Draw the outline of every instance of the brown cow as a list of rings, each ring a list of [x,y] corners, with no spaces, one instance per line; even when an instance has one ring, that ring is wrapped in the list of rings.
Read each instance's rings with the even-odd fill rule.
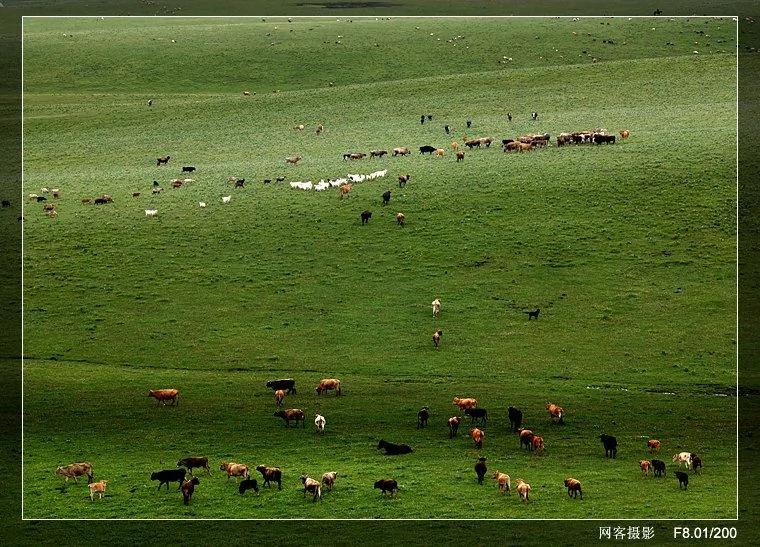
[[[391,155],[395,156],[399,155],[404,156],[408,155],[411,153],[409,148],[405,147],[399,147],[393,149],[393,154]]]
[[[435,331],[432,337],[433,343],[436,350],[439,349],[440,342],[442,335],[442,330],[438,330],[436,331]]]
[[[249,479],[249,470],[248,466],[244,464],[230,463],[222,462],[220,466],[220,470],[225,471],[226,470],[228,481],[230,477],[235,477],[235,481],[237,482],[237,477],[241,475],[245,479]]]
[[[619,132],[622,139],[627,139],[630,135],[630,131],[626,129],[622,130],[619,131]]]
[[[168,156],[162,156],[158,158],[157,159],[157,166],[159,166],[163,164],[165,165],[168,164],[169,158],[170,160],[170,156],[166,155]]]
[[[516,481],[516,489],[520,496],[523,501],[528,502],[529,500],[529,494],[531,490],[531,486],[522,479],[518,478]]]
[[[343,197],[347,197],[352,188],[352,184],[345,184],[340,187],[341,196],[341,200]]]
[[[294,155],[296,156],[289,156],[285,158],[286,163],[289,163],[295,165],[302,159],[302,157],[298,155]]]
[[[280,407],[284,398],[286,397],[287,391],[285,390],[278,390],[276,391],[275,392],[275,402],[277,407]]]
[[[550,416],[551,420],[557,423],[562,424],[564,423],[564,410],[560,407],[552,403],[547,403],[545,406]]]
[[[456,161],[459,162],[463,160],[465,155],[464,152],[460,151],[456,153]]]
[[[399,226],[404,227],[405,221],[405,216],[403,213],[399,212],[396,215],[396,221]]]
[[[496,470],[493,476],[497,483],[499,491],[503,493],[509,493],[511,489],[510,479],[509,475],[499,472],[501,471]]]
[[[477,428],[471,428],[469,431],[472,438],[475,443],[477,449],[482,448],[482,445],[485,434],[481,429]]]
[[[301,421],[304,428],[305,428],[305,412],[300,409],[288,409],[284,411],[281,410],[274,413],[273,416],[282,418],[285,422],[288,428],[290,421],[295,421],[297,426],[297,422]]]
[[[73,478],[75,482],[78,482],[78,477],[84,475],[88,476],[88,483],[91,483],[94,479],[92,465],[88,462],[78,462],[80,463],[75,463],[65,466],[58,466],[55,473],[65,477],[65,482],[68,482],[68,478]]]
[[[639,463],[643,475],[648,476],[650,468],[651,468],[651,462],[647,460],[641,460]]]
[[[478,403],[477,399],[473,398],[465,398],[453,397],[453,405],[458,406],[462,410],[467,409],[476,408]]]
[[[572,478],[568,478],[564,480],[564,484],[567,488],[569,497],[576,498],[579,493],[582,500],[583,498],[581,483],[576,479]]]
[[[157,400],[157,405],[163,402],[165,406],[167,401],[171,400],[173,405],[178,405],[178,389],[160,389],[158,390],[149,390],[148,396],[153,397]]]
[[[94,501],[94,496],[96,492],[101,500],[106,489],[107,482],[106,480],[102,480],[96,483],[90,483],[89,486],[91,501]]]
[[[521,427],[518,431],[520,447],[526,446],[530,450],[532,450],[532,440],[535,434],[531,430],[522,428]]]
[[[542,454],[544,450],[544,443],[543,438],[537,435],[534,435],[531,440],[531,444],[532,448],[530,449],[536,454]]]
[[[336,390],[336,396],[341,395],[341,384],[340,380],[336,379],[322,379],[316,388],[316,393],[319,395],[330,390]]]
[[[450,432],[450,438],[457,436],[458,429],[461,419],[459,416],[454,416],[448,419],[448,425]]]
[[[405,174],[407,175],[399,175],[398,179],[399,183],[399,187],[405,186],[409,179],[410,179],[410,174]]]
[[[655,439],[651,439],[647,441],[647,447],[650,453],[659,452],[661,447],[661,442]]]
[[[208,457],[188,457],[182,459],[177,462],[177,467],[186,467],[191,475],[193,474],[193,468],[204,468],[210,476],[211,474],[210,467],[208,461]]]

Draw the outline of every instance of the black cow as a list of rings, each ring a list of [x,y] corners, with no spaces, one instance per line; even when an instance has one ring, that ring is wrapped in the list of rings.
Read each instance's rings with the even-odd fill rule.
[[[253,489],[257,494],[259,490],[257,481],[254,479],[244,479],[239,486],[239,491],[241,495],[245,494],[246,490]]]
[[[384,449],[386,455],[397,455],[410,453],[414,450],[410,446],[403,444],[396,444],[388,442],[384,440],[380,440],[378,444],[377,449]]]
[[[605,449],[605,457],[609,457],[616,458],[617,448],[617,441],[615,437],[604,434],[601,434],[599,437],[604,445]]]
[[[444,130],[445,128],[445,132],[447,135],[450,134],[450,129],[449,125],[445,125]]]
[[[383,204],[384,206],[388,204],[390,200],[391,196],[391,194],[390,189],[382,194]]]
[[[616,136],[612,135],[594,134],[593,137],[593,142],[597,144],[610,143],[614,144],[616,141]]]
[[[516,432],[521,427],[522,423],[523,416],[522,412],[518,409],[514,407],[510,406],[508,410],[508,414],[510,422],[510,427],[512,431]]]
[[[288,394],[296,394],[296,387],[294,379],[279,379],[275,380],[271,380],[266,382],[266,387],[271,389],[275,391],[278,390],[287,390]]]
[[[475,465],[475,469],[478,479],[478,484],[483,485],[483,480],[485,476],[487,471],[487,467],[485,463],[486,459],[485,457],[480,457]]]
[[[417,430],[428,425],[429,413],[429,408],[425,405],[418,413]]]
[[[370,219],[372,215],[371,211],[366,210],[361,213],[361,217],[362,225],[363,225],[367,224]]]
[[[468,119],[467,121],[466,119],[466,124],[467,128],[471,128],[472,122],[472,121]]]
[[[523,313],[529,314],[528,315],[529,322],[533,317],[537,320],[540,313],[540,308],[538,308],[532,311],[527,311]]]
[[[424,114],[423,116],[422,114],[420,118],[420,123],[423,124],[424,124],[425,118]]]
[[[476,421],[486,424],[487,422],[487,410],[483,408],[464,408],[464,414],[471,417],[471,422]]]
[[[428,145],[424,145],[419,148],[420,152],[420,154],[424,154],[427,153],[432,154],[436,149],[435,147]]]
[[[702,461],[697,454],[691,453],[691,463],[693,471],[695,474],[697,472],[698,468],[701,469],[702,467]]]
[[[531,116],[533,121],[536,121],[538,117],[538,112],[533,111]]]
[[[210,476],[211,472],[208,462],[208,457],[188,457],[182,459],[177,462],[177,467],[186,467],[191,476],[193,473],[193,468],[202,468],[206,470]]]
[[[36,200],[39,204],[39,202],[47,201],[47,198],[44,196],[38,196],[37,195]]]
[[[182,173],[191,173],[195,171],[196,171],[196,167],[192,166],[183,166],[182,169]]]
[[[675,474],[678,479],[679,483],[679,488],[680,490],[682,486],[685,489],[689,488],[688,487],[688,483],[689,481],[687,473],[680,471],[676,471]]]
[[[243,188],[245,183],[245,179],[237,179],[235,182],[235,188]]]
[[[654,477],[663,477],[666,473],[666,469],[665,462],[656,459],[651,461],[654,471]]]
[[[105,198],[97,198],[94,200],[94,204],[105,204],[109,203],[109,200]]]
[[[398,491],[398,485],[396,480],[392,479],[382,479],[374,482],[374,489],[381,489],[381,492],[384,496],[389,490],[393,496],[393,494]]]
[[[187,473],[186,469],[182,468],[177,469],[172,469],[153,472],[150,479],[151,481],[158,480],[159,482],[158,491],[163,484],[166,484],[168,492],[170,482],[178,482],[178,490],[180,489]]]

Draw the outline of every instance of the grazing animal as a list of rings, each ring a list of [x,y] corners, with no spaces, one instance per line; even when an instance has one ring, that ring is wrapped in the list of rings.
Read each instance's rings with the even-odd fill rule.
[[[666,474],[665,462],[657,459],[653,459],[651,463],[654,470],[654,477],[661,477]]]
[[[464,408],[464,414],[470,416],[471,422],[476,421],[482,423],[484,426],[487,422],[487,410],[483,408]]]
[[[301,131],[304,130],[305,126],[302,124],[298,124],[294,126],[294,129],[297,130]]]
[[[448,124],[447,123],[444,127],[445,132],[447,135],[450,134],[450,128]]]
[[[523,313],[529,314],[528,315],[529,322],[532,319],[538,319],[540,312],[540,308],[538,308],[532,311],[527,311]]]
[[[275,180],[278,182],[283,182],[285,179],[285,177],[283,176],[278,176]]]
[[[255,469],[261,473],[263,480],[263,487],[270,487],[272,482],[277,482],[279,491],[280,489],[281,491],[282,473],[279,467],[270,467],[262,465],[258,465]]]
[[[302,158],[301,156],[297,155],[293,156],[290,156],[286,157],[285,162],[291,164],[296,165]]]
[[[367,210],[366,210],[361,213],[361,219],[362,225],[364,225],[368,223],[373,213]]]
[[[165,405],[167,401],[172,401],[172,405],[178,405],[178,394],[179,394],[177,389],[160,389],[158,390],[149,390],[148,396],[155,398],[157,402],[157,406],[162,403]]]
[[[382,194],[383,206],[387,205],[389,202],[391,198],[391,194],[390,190],[388,190]]]
[[[148,102],[148,105],[149,107],[153,105],[152,104],[153,100],[151,98]]]
[[[442,330],[438,330],[436,331],[435,331],[432,337],[433,343],[436,350],[440,349],[439,348],[442,335]]]
[[[443,157],[445,154],[445,150],[441,148],[439,148],[434,151],[434,155],[437,157]]]
[[[47,198],[44,196],[38,196],[37,195],[36,200],[39,203],[45,201],[47,201]]]
[[[677,454],[673,455],[672,460],[673,463],[684,463],[687,469],[689,469],[691,464],[691,452],[682,452]]]
[[[81,476],[86,475],[89,483],[94,482],[92,465],[88,462],[79,462],[64,466],[57,467],[55,473],[65,477],[65,482],[68,482],[68,478],[73,478],[74,482],[78,482],[78,477]]]
[[[400,188],[406,185],[410,178],[410,177],[409,173],[405,175],[399,175],[398,179],[399,183],[399,188]]]
[[[465,154],[463,151],[458,151],[456,154],[456,161],[459,162],[464,160]]]
[[[337,477],[337,472],[331,471],[333,472],[327,472],[323,473],[321,480],[323,486],[325,486],[330,492],[333,488]]]
[[[528,143],[517,142],[517,148],[518,152],[529,151],[534,149],[534,145],[532,141]]]
[[[694,474],[695,472],[696,474],[697,470],[702,468],[702,460],[696,454],[692,453],[691,456],[691,463]]]
[[[345,184],[340,187],[340,191],[341,199],[348,196],[352,188],[352,184]]]
[[[157,217],[158,210],[156,209],[146,209],[145,212],[146,217],[150,217],[149,218],[153,217]]]
[[[191,173],[195,171],[196,171],[196,167],[192,166],[183,166],[182,169],[182,173]]]
[[[479,148],[481,144],[481,140],[479,139],[471,139],[473,140],[468,140],[463,143],[470,149],[477,147]]]
[[[81,201],[82,204],[90,204],[92,201],[92,199],[90,198],[82,198]]]
[[[249,469],[247,465],[243,464],[222,462],[220,466],[220,470],[227,472],[227,481],[231,477],[235,477],[235,481],[237,482],[237,477],[241,476],[245,479],[249,479]]]
[[[2,200],[2,206],[3,208],[7,208],[10,207],[11,204],[9,200]]]
[[[631,131],[623,129],[625,130],[620,130],[619,133],[622,139],[626,139],[630,136],[630,132]]]
[[[178,490],[179,490],[187,472],[185,468],[173,469],[152,472],[150,480],[152,481],[159,480],[158,491],[164,483],[165,484],[168,492],[170,482],[178,482]]]
[[[243,92],[244,96],[249,96],[252,94],[248,91],[245,91]]]
[[[341,384],[340,380],[336,379],[322,379],[319,383],[315,390],[318,396],[325,392],[325,393],[330,390],[336,390],[336,396],[341,395]]]
[[[242,496],[248,489],[253,489],[257,494],[259,490],[258,485],[256,479],[245,479],[240,482],[239,488],[239,492]]]
[[[314,422],[318,432],[320,433],[324,433],[326,422],[326,421],[325,417],[319,414],[316,414]]]
[[[139,197],[141,194],[141,192],[133,192],[132,195],[132,197]]]
[[[371,151],[370,152],[370,158],[378,157],[382,157],[387,154],[387,150],[373,150]]]
[[[159,187],[156,187],[152,189],[152,194],[158,194],[162,192],[163,192],[163,188]]]
[[[496,470],[493,476],[494,480],[496,481],[498,486],[498,490],[503,494],[511,492],[511,483],[509,475]]]
[[[266,387],[272,389],[276,391],[281,389],[285,389],[289,394],[296,394],[296,388],[294,379],[279,379],[275,380],[271,380],[266,382]]]
[[[466,124],[467,128],[470,128],[472,124],[472,121],[468,119],[467,121],[466,119]]]
[[[474,398],[465,398],[453,397],[453,405],[458,406],[460,410],[471,409],[477,407],[478,401]]]
[[[651,462],[647,460],[641,460],[639,463],[643,475],[648,476],[651,466]]]
[[[529,500],[529,494],[531,490],[531,486],[522,479],[518,478],[516,481],[516,489],[520,497],[523,501],[528,502]]]
[[[574,499],[579,495],[582,501],[583,497],[581,483],[576,479],[572,478],[568,478],[564,480],[564,484],[567,488],[568,496]]]
[[[374,482],[374,489],[381,489],[382,496],[389,492],[393,495],[398,491],[398,484],[396,480],[392,479],[382,479]]]
[[[237,179],[235,182],[234,187],[237,188],[243,188],[245,183],[245,179]]]
[[[433,117],[432,115],[428,114],[427,116],[427,120],[430,121],[432,121]]]
[[[454,416],[448,419],[448,425],[449,429],[450,435],[449,433],[449,438],[453,438],[457,435],[458,429],[461,419],[459,416]]]
[[[559,406],[555,404],[551,403],[547,403],[545,406],[550,416],[550,419],[556,423],[560,424],[564,424],[564,410]]]
[[[687,473],[685,473],[681,471],[675,471],[675,474],[679,482],[679,488],[680,490],[683,486],[683,490],[688,488],[688,483],[689,481]]]
[[[91,501],[94,501],[94,496],[97,492],[99,499],[102,499],[104,492],[105,494],[106,486],[108,481],[104,480],[100,480],[102,481],[90,483],[88,486],[89,488]]]
[[[231,196],[226,196],[222,197],[222,203],[226,204],[230,202],[232,196],[230,195]]]
[[[534,435],[531,441],[531,445],[532,445],[531,449],[534,454],[542,454],[544,451],[544,442],[542,436]]]
[[[305,414],[303,410],[299,409],[288,409],[284,411],[281,410],[274,413],[273,416],[282,418],[285,422],[287,428],[289,425],[290,421],[295,421],[295,427],[297,427],[298,421],[301,421],[304,428],[305,428]]]
[[[486,459],[485,457],[479,457],[477,462],[474,466],[477,477],[479,486],[483,484],[483,480],[487,472]]]
[[[193,478],[182,483],[181,489],[183,496],[183,501],[184,505],[189,505],[195,488],[200,482],[197,477],[193,477]]]
[[[426,145],[425,145],[420,147],[419,146],[420,154],[424,154],[426,153],[431,154],[437,150],[434,146]]]
[[[398,455],[405,454],[413,452],[413,449],[409,446],[405,444],[397,444],[388,442],[384,440],[380,440],[378,444],[377,449],[385,449],[385,455]]]
[[[349,155],[349,159],[354,160],[362,159],[367,155],[364,153],[352,153]]]
[[[324,130],[324,126],[322,124],[318,124],[316,128],[316,135],[320,135]]]
[[[425,118],[424,114],[423,116],[422,114],[420,118],[420,123],[423,124],[424,124]]]
[[[661,447],[661,442],[655,439],[651,439],[647,441],[647,447],[649,452],[652,453],[659,452]]]
[[[617,441],[615,437],[604,434],[601,434],[599,437],[605,448],[605,457],[616,458],[617,450]]]
[[[478,428],[471,428],[469,431],[472,438],[475,443],[477,449],[482,448],[482,444],[485,436],[485,432]]]
[[[409,155],[411,152],[409,148],[405,147],[398,147],[393,149],[392,154],[394,156],[400,155],[403,156]]]
[[[439,316],[441,308],[441,304],[440,300],[437,298],[431,303],[432,307],[432,313],[434,318],[436,318]]]
[[[504,153],[512,150],[517,151],[521,151],[520,148],[521,143],[514,141],[510,140],[510,141],[503,144]]]
[[[402,212],[398,212],[395,218],[398,226],[404,227],[405,223],[405,216]]]
[[[202,208],[206,208],[207,206],[208,205],[204,202],[199,202],[199,207]]]
[[[533,121],[536,121],[538,117],[538,112],[532,112],[531,116]]]
[[[510,122],[512,121],[512,117],[511,113],[508,113],[507,115],[509,123]]]
[[[532,450],[532,440],[535,434],[529,429],[520,428],[518,431],[520,447],[521,448],[524,446],[530,450]]]
[[[284,390],[277,390],[275,393],[275,402],[277,407],[280,407],[285,397],[287,392]]]
[[[510,427],[512,431],[517,432],[520,427],[521,427],[522,423],[523,414],[520,410],[514,407],[510,406],[508,410],[508,415],[510,422]]]
[[[313,494],[313,502],[317,502],[317,499],[321,499],[321,483],[305,475],[299,477],[301,481],[304,486],[304,497],[308,493]]]
[[[182,459],[177,462],[177,467],[186,467],[191,476],[193,473],[193,468],[204,468],[210,476],[211,472],[208,461],[208,457],[188,457]]]
[[[162,156],[158,158],[157,159],[157,166],[164,165],[168,164],[169,159],[170,161],[170,156],[166,155],[168,156]]]
[[[428,425],[429,415],[429,408],[426,406],[418,411],[417,430]]]
[[[95,198],[94,203],[94,204],[99,205],[106,204],[110,202],[104,198],[100,197],[99,198]]]
[[[459,149],[459,145],[458,141],[452,141],[451,145],[452,149],[456,151]]]
[[[593,134],[593,142],[597,144],[608,143],[614,144],[616,141],[615,135]]]

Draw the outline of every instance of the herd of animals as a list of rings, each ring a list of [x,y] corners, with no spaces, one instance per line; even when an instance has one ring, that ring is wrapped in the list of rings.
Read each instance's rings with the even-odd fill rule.
[[[180,459],[174,469],[164,469],[151,473],[150,481],[158,481],[158,491],[164,484],[168,492],[170,483],[177,482],[185,505],[189,504],[200,481],[193,473],[193,469],[203,469],[211,476],[211,469],[208,456],[191,456]],[[449,440],[456,438],[464,416],[470,418],[469,435],[477,449],[482,449],[489,417],[486,409],[478,406],[477,398],[454,397],[451,403],[462,412],[447,419]],[[525,449],[537,456],[543,455],[545,448],[544,438],[523,425],[523,411],[510,405],[507,411],[511,431],[517,435],[520,449]],[[94,481],[93,465],[89,462],[78,462],[56,468],[56,474],[77,482],[80,476],[87,476],[91,500],[102,499],[109,480]],[[225,473],[227,480],[242,478],[237,490],[242,496],[249,490],[259,493],[259,482],[250,476],[251,467],[243,463],[221,461],[219,469]],[[322,499],[322,489],[333,490],[339,472],[328,471],[322,474],[320,481],[304,474],[299,476],[304,495],[311,494],[313,503]],[[286,396],[297,393],[295,380],[291,378],[268,380],[265,387],[274,391],[275,406],[280,408]],[[259,465],[254,469],[261,474],[263,487],[270,487],[272,483],[277,483],[278,489],[282,490],[283,472],[280,467]],[[282,418],[287,429],[292,421],[297,429],[299,424],[305,429],[306,412],[298,407],[273,412],[273,417]],[[149,390],[148,395],[156,400],[156,405],[179,407],[179,389]],[[410,445],[380,439],[376,448],[389,456],[409,454],[415,452]],[[672,462],[697,472],[702,469],[702,460],[697,454],[686,451],[673,455]],[[334,378],[324,378],[314,387],[317,397],[332,391],[339,397],[343,394],[341,380]],[[659,459],[638,461],[642,473],[647,477],[652,470],[654,478],[666,476],[665,462]],[[374,481],[374,488],[393,497],[399,490],[398,480],[387,477]],[[500,493],[507,494],[512,490],[511,476],[497,469],[491,474]],[[553,403],[546,403],[545,408],[552,423],[561,426],[565,424],[565,409]],[[601,434],[599,438],[604,447],[606,458],[617,458],[618,444],[615,436]],[[563,481],[569,497],[583,499],[583,489],[581,481],[573,477],[568,477]],[[531,485],[522,478],[515,478],[515,489],[520,499],[526,502],[530,500]],[[479,457],[474,467],[478,483],[482,485],[488,471],[485,457]],[[421,429],[429,426],[430,408],[425,406],[418,410],[416,428]],[[322,414],[316,413],[314,419],[316,434],[325,434],[327,420]],[[649,439],[646,444],[648,452],[654,455],[660,452],[662,445],[661,440]],[[687,473],[677,469],[675,473],[680,488],[688,489],[689,478]],[[441,301],[437,298],[431,303],[433,317],[437,318],[441,311]],[[439,349],[442,331],[437,329],[433,336],[434,348]],[[529,313],[528,320],[539,315],[537,310]]]

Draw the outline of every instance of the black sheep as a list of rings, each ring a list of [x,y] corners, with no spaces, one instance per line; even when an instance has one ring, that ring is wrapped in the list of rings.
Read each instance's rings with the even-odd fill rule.
[[[478,479],[478,484],[483,485],[483,480],[487,472],[487,467],[485,463],[486,459],[485,457],[480,457],[475,465],[475,469]]]
[[[508,410],[508,414],[510,422],[510,427],[512,431],[516,432],[520,428],[522,424],[522,420],[523,416],[521,411],[514,407],[510,406]]]
[[[164,484],[166,484],[168,492],[170,482],[178,482],[178,490],[180,489],[184,480],[187,471],[183,468],[171,469],[151,473],[151,481],[158,480],[159,484],[158,489]]]
[[[601,434],[599,437],[604,445],[605,449],[605,457],[609,457],[616,458],[617,448],[617,441],[615,437],[604,434]]]

